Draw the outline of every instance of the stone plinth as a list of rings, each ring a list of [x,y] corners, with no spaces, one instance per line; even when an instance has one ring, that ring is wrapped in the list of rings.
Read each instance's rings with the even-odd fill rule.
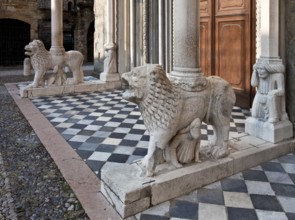
[[[246,134],[241,134],[240,136],[234,137],[230,140],[231,152],[230,157],[213,161],[208,160],[201,163],[193,164],[177,169],[170,164],[163,164],[157,167],[156,176],[152,177],[144,177],[142,174],[142,169],[139,162],[131,164],[125,164],[109,163],[104,166],[101,171],[101,191],[108,200],[123,218],[130,216],[147,209],[152,206],[179,196],[184,195],[198,188],[237,173],[288,153],[294,151],[295,140],[291,140],[287,142],[282,142],[279,144],[273,144]]]
[[[30,98],[35,97],[50,96],[67,94],[74,93],[91,92],[104,91],[108,89],[117,89],[121,88],[121,82],[104,82],[93,77],[92,78],[94,79],[90,80],[84,80],[84,82],[76,85],[71,84],[70,81],[74,79],[68,78],[66,83],[67,84],[58,86],[59,85],[54,85],[35,88],[26,88],[26,87],[30,82],[25,83],[21,83],[18,85],[20,89],[20,96],[23,98]]]
[[[270,123],[267,121],[263,121],[260,119],[255,118],[251,117],[248,117],[245,122],[245,132],[249,134],[265,140],[273,143],[277,143],[281,141],[289,139],[293,137],[293,127],[292,123],[288,120],[280,121],[276,123]]]

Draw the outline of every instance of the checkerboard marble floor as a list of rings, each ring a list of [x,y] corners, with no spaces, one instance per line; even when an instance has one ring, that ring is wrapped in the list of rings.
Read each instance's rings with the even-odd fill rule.
[[[118,163],[130,163],[135,160],[142,158],[147,152],[149,137],[140,114],[136,105],[121,99],[121,90],[52,97],[36,98],[31,100],[96,174],[100,177],[100,170],[105,163],[113,162]],[[190,219],[212,220],[225,219],[268,219],[272,220],[289,219],[295,219],[295,154],[290,154],[240,173],[205,187],[186,195],[156,206],[135,216],[139,220]],[[231,134],[244,132],[244,120],[250,111],[234,107],[231,120]],[[206,142],[213,133],[212,127],[202,124],[202,141]]]

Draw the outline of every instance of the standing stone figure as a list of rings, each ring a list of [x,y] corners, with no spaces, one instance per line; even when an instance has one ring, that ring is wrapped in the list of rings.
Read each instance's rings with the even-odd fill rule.
[[[251,79],[251,85],[257,88],[257,92],[254,99],[251,113],[253,118],[259,118],[269,122],[270,123],[275,123],[284,120],[288,120],[285,103],[285,94],[284,69],[284,65],[277,63],[272,64],[264,62],[259,62],[254,66],[254,70]]]
[[[117,73],[117,62],[116,55],[117,57],[116,50],[116,45],[114,44],[109,44],[111,45],[106,45],[105,48],[106,53],[106,57],[104,61],[104,73]]]

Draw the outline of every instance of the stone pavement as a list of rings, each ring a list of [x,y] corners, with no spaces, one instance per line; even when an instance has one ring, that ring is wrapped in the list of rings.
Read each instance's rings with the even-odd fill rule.
[[[9,179],[6,171],[3,164],[3,159],[1,153],[0,156],[0,201],[0,205],[1,203],[0,212],[0,219],[4,219],[4,215],[5,216],[12,220],[17,219],[17,215],[15,212],[14,201],[11,195],[11,192]]]
[[[146,145],[148,138],[135,106],[120,100],[118,91],[102,93],[80,94],[71,96],[36,99],[31,101],[27,99],[19,99],[18,90],[15,85],[7,85],[8,90],[10,91],[16,102],[57,164],[79,199],[91,219],[121,219],[114,210],[105,200],[99,191],[100,187],[99,175],[101,167],[107,162],[128,163],[143,156],[146,151]],[[276,159],[217,182],[186,195],[161,204],[136,215],[129,219],[247,219],[295,219],[295,154],[290,154]],[[238,117],[232,120],[232,132],[243,133],[243,122],[248,113],[235,107],[233,113],[239,111]],[[202,132],[204,141],[212,131],[204,126]],[[39,111],[32,103],[32,102],[41,110]],[[42,111],[46,118],[39,112]]]

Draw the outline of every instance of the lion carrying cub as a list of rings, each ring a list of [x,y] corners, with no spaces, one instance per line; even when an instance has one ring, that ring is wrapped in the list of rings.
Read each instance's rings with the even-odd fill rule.
[[[150,134],[150,139],[148,148],[148,152],[143,161],[147,172],[147,176],[153,176],[154,174],[156,165],[162,160],[162,150],[171,148],[171,162],[177,167],[181,166],[178,162],[186,162],[184,158],[188,158],[189,161],[193,159],[198,160],[198,154],[200,139],[200,122],[203,121],[213,126],[214,132],[213,142],[210,151],[211,157],[218,159],[229,155],[228,145],[231,111],[235,101],[235,95],[233,90],[229,83],[219,77],[214,76],[206,78],[206,85],[201,91],[191,91],[185,90],[170,81],[166,75],[166,73],[160,65],[149,64],[144,66],[134,68],[131,72],[124,73],[122,76],[123,83],[125,90],[123,94],[123,98],[137,104],[141,113],[146,127]],[[185,145],[190,146],[191,149],[185,151]],[[196,149],[192,149],[190,145],[194,145]],[[188,154],[183,157],[183,153]]]
[[[73,80],[72,84],[78,84],[83,82],[84,74],[82,68],[84,57],[79,51],[68,51],[61,55],[55,56],[45,49],[43,42],[39,40],[34,40],[24,47],[26,51],[25,54],[30,56],[31,64],[35,72],[34,80],[33,83],[28,86],[29,87],[37,88],[37,87],[45,85],[45,74],[48,69],[53,69],[55,76],[62,75],[59,83],[57,84],[62,84],[66,81],[62,68],[68,65],[73,74]],[[55,80],[53,76],[49,81]]]

